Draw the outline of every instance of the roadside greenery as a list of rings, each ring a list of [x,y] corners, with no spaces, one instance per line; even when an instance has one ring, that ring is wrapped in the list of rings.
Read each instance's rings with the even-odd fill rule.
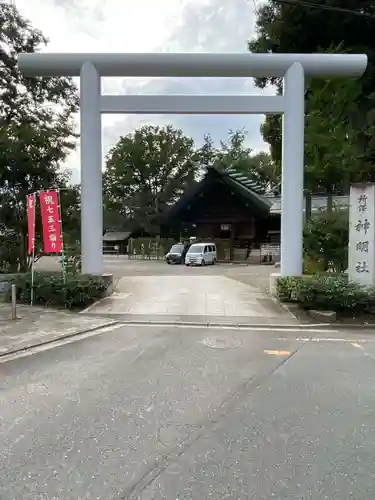
[[[348,210],[343,208],[335,207],[332,212],[323,210],[313,215],[305,225],[304,232],[304,250],[306,261],[309,264],[305,270],[308,275],[310,272],[333,270],[336,272],[342,272],[347,268],[348,256],[349,226],[349,217]]]
[[[60,260],[60,265],[64,267],[64,272],[68,274],[75,275],[81,272],[81,250],[80,245],[74,244],[64,244],[64,252]]]
[[[310,79],[306,80],[305,187],[309,189],[324,190],[329,194],[333,192],[346,194],[350,181],[373,181],[375,177],[374,160],[375,156],[374,125],[375,96],[374,92],[375,66],[375,56],[373,38],[373,23],[367,18],[352,13],[373,14],[374,2],[370,0],[345,0],[346,13],[325,9],[329,6],[337,7],[343,3],[336,0],[315,0],[313,8],[309,8],[308,2],[282,2],[278,0],[269,0],[261,5],[257,11],[255,35],[248,43],[249,50],[254,53],[303,53],[328,52],[367,53],[369,60],[368,68],[361,79]],[[280,115],[268,115],[261,129],[264,140],[269,144],[272,159],[280,168],[281,158],[281,135],[282,131]],[[282,90],[282,78],[261,78],[255,81],[260,88],[275,84],[279,94]]]
[[[361,286],[348,280],[346,274],[335,274],[319,274],[311,276],[306,276],[302,278],[286,277],[282,277],[278,279],[277,288],[277,294],[280,301],[299,304],[303,309],[330,310],[353,316],[360,314],[371,314],[375,313],[375,288]]]
[[[83,309],[105,296],[108,285],[101,277],[91,275],[75,274],[67,274],[64,282],[61,272],[36,272],[34,276],[34,290],[33,303],[36,305],[70,309]],[[17,288],[17,300],[21,303],[25,303],[30,304],[31,300],[32,280],[31,272],[11,276],[7,281],[11,284],[15,284]]]
[[[18,69],[17,57],[20,52],[37,52],[47,45],[47,40],[40,31],[32,27],[15,6],[0,2],[0,272],[29,271],[31,260],[27,253],[27,236],[26,195],[39,190],[61,188],[61,208],[65,240],[71,234],[75,234],[79,228],[79,187],[69,185],[70,176],[67,170],[63,170],[61,166],[76,145],[75,116],[78,109],[79,99],[77,89],[71,78],[58,77],[54,78],[25,77]],[[37,212],[36,237],[38,243],[41,239],[40,218]]]

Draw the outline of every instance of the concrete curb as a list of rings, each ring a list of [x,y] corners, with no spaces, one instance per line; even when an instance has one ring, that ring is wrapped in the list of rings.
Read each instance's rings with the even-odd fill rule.
[[[329,322],[331,323],[324,324],[324,327],[328,329],[338,329],[343,330],[360,329],[364,329],[368,330],[370,329],[374,329],[374,334],[375,332],[375,324],[362,324],[358,323],[352,324],[343,323],[339,323]],[[320,324],[316,324],[312,323],[307,326],[310,328],[318,327],[323,326]]]
[[[304,330],[320,328],[332,327],[332,324],[305,324],[307,325],[299,324],[264,324],[242,323],[208,322],[171,321],[143,320],[131,320],[121,319],[116,321],[120,324],[137,326],[168,326],[199,327],[222,328],[224,327],[229,328],[256,329],[263,330],[267,329],[280,330]]]
[[[318,323],[314,322],[314,316],[309,314],[295,306],[288,304],[278,302],[284,309],[290,313],[295,317],[297,321],[306,320],[308,326],[312,328],[323,325],[327,328],[342,329],[362,329],[360,328],[368,329],[375,328],[375,324],[361,323],[354,323],[336,322],[336,320],[327,321],[323,323]],[[323,315],[324,314],[320,315],[318,310],[318,315],[315,316],[315,321],[319,319],[323,320],[327,318]],[[299,312],[301,314],[296,314]]]
[[[6,357],[10,355],[18,354],[39,347],[56,343],[61,341],[61,340],[73,338],[83,334],[93,332],[105,328],[119,324],[119,322],[115,320],[112,320],[97,326],[90,328],[83,329],[72,333],[64,334],[54,339],[47,340],[33,343],[25,347],[15,349],[0,353],[0,359]]]
[[[362,324],[358,323],[352,324],[328,322],[320,323],[309,322],[287,323],[283,324],[277,323],[253,323],[239,322],[205,321],[169,320],[165,319],[161,320],[145,319],[126,319],[126,317],[119,317],[116,315],[115,323],[126,325],[140,326],[144,325],[161,326],[205,327],[218,328],[231,328],[254,329],[264,330],[268,329],[277,330],[312,330],[316,329],[339,330],[374,329],[375,334],[375,324]],[[100,314],[87,313],[88,316],[100,316]],[[295,321],[300,321],[297,317]]]

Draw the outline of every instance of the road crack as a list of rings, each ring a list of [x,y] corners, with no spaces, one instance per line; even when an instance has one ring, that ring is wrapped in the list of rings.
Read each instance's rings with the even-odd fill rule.
[[[293,351],[270,370],[262,374],[253,376],[246,380],[218,406],[212,409],[207,414],[205,418],[193,425],[194,429],[183,440],[173,447],[166,453],[155,459],[144,473],[127,491],[117,495],[115,498],[122,500],[139,500],[142,492],[148,488],[170,465],[174,463],[190,448],[202,438],[215,429],[228,414],[245,396],[250,396],[265,382],[296,355],[308,342],[303,342]]]

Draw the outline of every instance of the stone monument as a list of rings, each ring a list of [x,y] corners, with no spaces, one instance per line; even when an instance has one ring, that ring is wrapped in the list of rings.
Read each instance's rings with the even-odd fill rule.
[[[349,280],[367,286],[375,286],[375,187],[375,183],[364,183],[351,185],[350,194],[349,225],[349,245],[348,268],[348,274]]]

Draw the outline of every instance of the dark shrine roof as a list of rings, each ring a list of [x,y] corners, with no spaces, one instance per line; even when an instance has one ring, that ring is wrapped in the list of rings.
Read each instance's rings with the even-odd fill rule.
[[[227,186],[235,196],[241,199],[245,203],[250,205],[259,216],[266,216],[270,213],[270,209],[272,205],[272,201],[259,193],[259,189],[254,182],[246,174],[239,172],[232,168],[221,170],[211,167],[207,171],[203,179],[189,186],[178,201],[163,215],[160,221],[161,224],[166,224],[183,212],[193,203],[195,198],[207,187],[215,182],[218,182]]]
[[[233,167],[231,167],[222,172],[222,173],[228,176],[232,179],[240,183],[249,189],[255,192],[259,192],[259,188],[254,180],[251,179],[246,173],[238,171]]]

